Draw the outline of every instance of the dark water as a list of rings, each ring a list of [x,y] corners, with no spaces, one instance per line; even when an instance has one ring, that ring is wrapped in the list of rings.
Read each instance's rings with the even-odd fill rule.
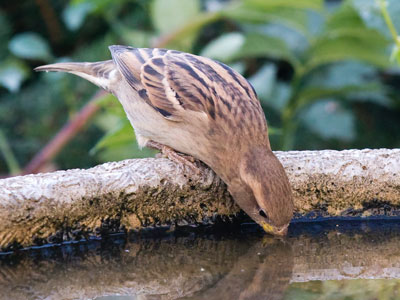
[[[136,238],[130,241],[120,236],[106,241],[96,241],[30,250],[15,254],[0,256],[0,299],[117,299],[121,300],[134,299],[287,299],[400,299],[400,220],[349,221],[341,220],[292,224],[287,238],[282,240],[264,236],[256,226],[249,225],[236,229],[223,228],[218,231],[187,229],[169,236],[164,235],[158,238]]]

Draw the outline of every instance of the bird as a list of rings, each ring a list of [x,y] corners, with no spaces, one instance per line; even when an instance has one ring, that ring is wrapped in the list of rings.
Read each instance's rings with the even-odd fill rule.
[[[98,62],[62,62],[37,67],[34,71],[51,71],[66,72],[82,77],[117,97],[121,104],[134,130],[139,146],[158,149],[170,159],[196,169],[195,159],[201,161],[213,170],[225,183],[232,197],[242,210],[268,233],[277,236],[286,236],[293,213],[294,207],[291,187],[283,166],[271,150],[266,118],[255,90],[245,78],[233,69],[222,63],[208,58],[174,50],[155,48],[136,48],[130,46],[114,45],[109,46],[112,59]]]

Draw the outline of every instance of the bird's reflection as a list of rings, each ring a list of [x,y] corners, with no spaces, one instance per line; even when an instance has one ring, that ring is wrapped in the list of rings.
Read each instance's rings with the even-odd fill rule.
[[[197,299],[266,299],[277,300],[282,298],[292,276],[293,262],[293,256],[290,244],[284,241],[269,237],[265,237],[255,242],[246,253],[238,257],[237,261],[234,262],[231,269],[216,282],[211,285],[211,287],[201,291],[190,298]]]
[[[93,299],[115,295],[131,296],[135,299],[283,299],[292,287],[291,283],[300,284],[309,281],[337,280],[363,278],[400,278],[400,256],[398,250],[400,239],[400,222],[386,222],[378,226],[372,226],[372,222],[338,224],[306,224],[302,226],[293,226],[288,238],[283,240],[263,236],[262,232],[237,232],[215,236],[214,234],[177,236],[130,241],[122,240],[72,245],[28,251],[14,257],[0,256],[0,299]]]

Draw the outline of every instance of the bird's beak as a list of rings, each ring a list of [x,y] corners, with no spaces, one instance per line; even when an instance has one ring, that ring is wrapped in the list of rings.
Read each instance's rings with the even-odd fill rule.
[[[278,236],[285,236],[287,233],[288,229],[288,225],[286,225],[280,228],[278,228],[267,223],[263,221],[262,220],[261,225],[265,232],[266,232],[273,235]]]

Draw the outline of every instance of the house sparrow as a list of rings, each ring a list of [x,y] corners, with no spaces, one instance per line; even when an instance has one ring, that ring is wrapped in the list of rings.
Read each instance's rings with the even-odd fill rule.
[[[192,158],[198,159],[208,165],[227,185],[229,191],[238,205],[268,233],[281,236],[285,235],[294,209],[291,190],[287,176],[281,164],[271,150],[268,136],[266,119],[255,91],[248,81],[231,68],[219,62],[203,57],[173,50],[142,48],[115,45],[109,47],[113,60],[90,63],[58,63],[37,67],[35,71],[58,71],[71,73],[86,79],[116,96],[121,103],[135,131],[137,140],[141,148],[145,146],[159,149],[172,160],[179,161],[193,168],[196,167]]]

